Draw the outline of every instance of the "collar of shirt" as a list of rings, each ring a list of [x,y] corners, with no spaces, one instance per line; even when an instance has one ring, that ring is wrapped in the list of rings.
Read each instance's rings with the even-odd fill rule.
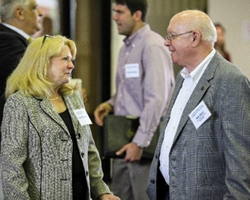
[[[3,25],[7,27],[16,32],[22,36],[27,40],[31,37],[26,33],[20,29],[11,25],[10,25],[6,23],[2,23]]]
[[[150,30],[150,26],[147,24],[144,25],[144,26],[134,33],[134,34],[129,37],[127,37],[123,40],[126,46],[128,46],[132,44],[133,46],[136,39],[137,38],[144,34],[144,32],[148,32],[146,31]]]
[[[191,73],[190,74],[186,68],[183,68],[180,73],[181,75],[184,79],[188,77],[189,76],[191,76],[192,79],[194,84],[196,85],[200,79],[205,70],[213,57],[214,56],[216,52],[214,48],[210,53]]]

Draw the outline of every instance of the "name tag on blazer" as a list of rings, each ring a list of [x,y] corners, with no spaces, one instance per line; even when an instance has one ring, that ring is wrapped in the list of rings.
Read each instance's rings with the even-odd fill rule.
[[[193,123],[197,130],[211,115],[211,113],[205,104],[203,100],[189,115],[189,116]]]
[[[92,123],[85,109],[81,108],[83,109],[78,109],[74,110],[74,112],[78,120],[81,125],[81,126],[88,125],[92,124]]]

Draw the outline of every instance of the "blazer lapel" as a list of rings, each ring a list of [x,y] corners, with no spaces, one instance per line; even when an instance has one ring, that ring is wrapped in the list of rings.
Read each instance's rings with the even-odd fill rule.
[[[70,135],[67,128],[65,124],[59,115],[53,108],[48,99],[43,99],[45,100],[41,100],[40,105],[44,112],[53,120],[62,127],[67,134]]]
[[[210,80],[214,77],[214,73],[216,68],[218,64],[218,54],[217,52],[207,67],[204,73],[200,79],[193,92],[183,112],[174,140],[173,144],[174,146],[174,144],[181,132],[183,128],[187,122],[189,118],[189,115],[201,101],[206,93],[210,86]],[[178,93],[180,89],[181,88],[178,88]]]
[[[81,126],[74,112],[72,112],[76,109],[84,108],[84,106],[80,104],[81,103],[77,101],[77,98],[69,96],[63,96],[64,99],[68,110],[71,118],[75,133],[77,134],[79,130],[79,126]],[[44,99],[46,100],[41,100],[40,105],[43,110],[48,116],[62,127],[67,133],[69,136],[69,133],[67,127],[61,118],[58,114],[53,108],[48,99]]]

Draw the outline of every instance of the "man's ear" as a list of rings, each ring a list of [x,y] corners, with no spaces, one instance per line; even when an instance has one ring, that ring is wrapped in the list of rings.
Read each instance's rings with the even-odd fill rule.
[[[139,11],[137,11],[133,14],[135,21],[141,21],[142,19],[142,12],[138,10]]]
[[[21,8],[17,7],[14,12],[15,18],[17,18],[19,20],[23,21],[25,19],[24,14],[24,10]]]
[[[198,44],[201,40],[202,35],[201,34],[200,32],[195,31],[194,30],[192,34],[193,40],[193,44],[194,46],[198,45]]]

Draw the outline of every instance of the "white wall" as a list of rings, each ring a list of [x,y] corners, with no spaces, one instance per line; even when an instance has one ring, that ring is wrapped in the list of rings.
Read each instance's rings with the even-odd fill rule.
[[[226,30],[226,49],[230,52],[231,56],[232,62],[238,66],[244,71],[248,78],[250,78],[250,0],[238,0],[240,1],[232,0],[208,0],[208,13],[211,18],[213,22],[217,22],[222,23]]]
[[[113,20],[111,19],[112,20],[111,29],[112,33],[111,44],[111,95],[113,95],[115,93],[116,89],[115,83],[116,77],[116,71],[118,62],[118,58],[119,52],[120,49],[123,44],[123,42],[124,36],[119,35],[117,28],[117,26]]]
[[[53,8],[57,8],[58,6],[58,0],[36,0],[36,1],[39,6],[43,6]]]

